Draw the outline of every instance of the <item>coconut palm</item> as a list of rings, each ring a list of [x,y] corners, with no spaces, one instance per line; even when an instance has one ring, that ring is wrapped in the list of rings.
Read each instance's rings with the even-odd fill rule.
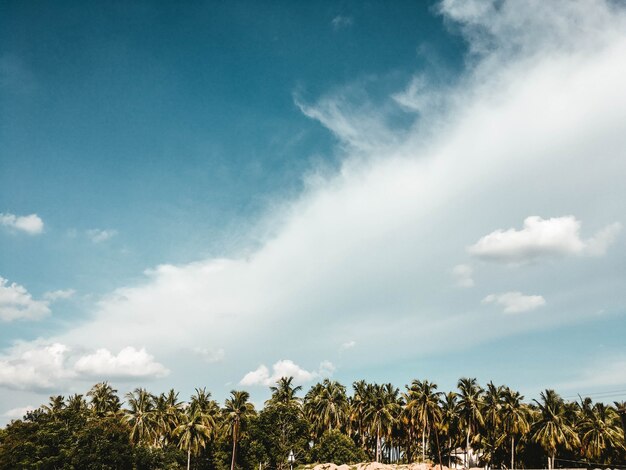
[[[294,377],[281,377],[276,383],[276,385],[270,387],[272,394],[270,399],[266,403],[267,406],[277,405],[282,404],[280,405],[299,407],[301,403],[301,399],[295,395],[302,390],[302,386],[294,386],[293,383]]]
[[[430,435],[431,427],[441,419],[441,410],[439,407],[439,398],[442,393],[436,391],[437,385],[426,380],[420,381],[414,379],[410,387],[407,386],[407,393],[405,394],[406,406],[406,410],[411,418],[411,422],[418,425],[421,429],[422,443],[422,462],[425,462],[426,434]]]
[[[195,407],[189,406],[183,415],[181,423],[175,428],[174,435],[179,438],[179,448],[187,451],[187,470],[190,469],[191,456],[196,455],[206,446],[207,442],[210,438],[213,430],[205,415],[199,407]]]
[[[121,407],[120,401],[117,395],[117,390],[113,389],[107,382],[101,382],[92,387],[87,394],[90,399],[90,409],[96,414],[100,416],[117,413]]]
[[[450,469],[452,465],[452,454],[457,445],[457,440],[460,428],[460,407],[458,403],[458,395],[454,392],[449,392],[440,397],[441,415],[441,430],[445,435],[447,442],[448,466]]]
[[[465,429],[466,436],[465,455],[465,466],[468,467],[469,461],[469,457],[470,441],[472,437],[477,431],[478,426],[484,424],[482,412],[482,394],[483,390],[478,384],[476,378],[460,378],[457,384],[459,391],[459,407],[461,422]]]
[[[145,389],[141,388],[137,388],[132,392],[126,394],[128,405],[123,418],[129,425],[131,429],[130,436],[131,442],[136,443],[145,442],[152,438],[156,434],[156,430],[154,426],[154,415],[155,401],[153,396]]]
[[[548,455],[548,470],[554,469],[554,463],[559,445],[569,449],[580,442],[572,425],[567,419],[565,415],[565,404],[561,397],[553,390],[547,390],[540,394],[541,401],[534,400],[538,408],[538,412],[537,420],[534,424],[533,440],[541,445]]]
[[[348,408],[348,401],[345,387],[336,381],[325,379],[311,403],[314,415],[319,418],[319,423],[322,428],[327,428],[328,431],[341,428],[346,420]]]
[[[583,456],[594,461],[602,460],[603,455],[607,449],[624,448],[624,439],[623,430],[620,425],[618,416],[616,410],[601,403],[597,403],[592,406],[581,411],[581,417],[578,427],[580,434]]]
[[[224,412],[231,429],[232,441],[232,449],[231,470],[234,470],[235,466],[237,444],[240,436],[240,432],[242,425],[248,418],[254,414],[254,405],[248,401],[250,397],[249,393],[245,391],[233,391],[231,393],[231,398],[226,399]]]
[[[389,434],[399,414],[400,408],[397,398],[400,392],[388,383],[389,387],[373,384],[367,407],[365,413],[365,421],[369,424],[370,432],[376,435],[376,449],[375,458],[378,463],[381,457],[382,440],[383,434]]]
[[[511,440],[511,469],[516,468],[514,467],[515,459],[515,439],[517,435],[527,434],[530,430],[529,416],[530,417],[528,408],[522,402],[524,397],[518,392],[505,387],[503,391],[503,400],[501,412],[501,419],[503,431],[503,437],[509,436]]]
[[[352,431],[357,433],[361,443],[361,447],[365,449],[365,440],[366,438],[364,422],[364,417],[372,387],[363,380],[361,380],[353,383],[353,396],[349,398],[349,417],[348,422]]]

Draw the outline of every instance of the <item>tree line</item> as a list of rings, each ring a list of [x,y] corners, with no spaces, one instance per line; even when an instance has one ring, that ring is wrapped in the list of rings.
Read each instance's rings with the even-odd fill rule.
[[[553,390],[544,390],[536,400],[528,401],[517,391],[490,383],[482,388],[475,379],[461,378],[455,391],[441,392],[435,383],[425,380],[415,380],[402,391],[391,384],[353,382],[351,394],[339,382],[327,379],[314,385],[302,396],[302,387],[294,385],[292,377],[284,377],[271,387],[271,397],[261,410],[256,410],[247,391],[232,391],[221,407],[205,389],[197,389],[188,402],[182,401],[175,390],[155,395],[140,387],[128,393],[123,403],[114,389],[106,382],[96,384],[85,395],[51,396],[48,404],[27,413],[22,419],[13,421],[0,431],[0,469],[209,469],[213,470],[258,469],[287,470],[287,456],[293,451],[296,465],[315,462],[354,463],[373,460],[385,463],[428,462],[448,466],[503,468],[607,467],[625,463],[626,455],[623,424],[626,402],[600,403],[588,398],[566,401]]]

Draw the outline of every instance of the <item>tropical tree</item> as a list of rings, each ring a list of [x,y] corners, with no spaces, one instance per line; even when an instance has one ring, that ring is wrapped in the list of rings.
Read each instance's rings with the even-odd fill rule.
[[[294,377],[282,377],[277,381],[275,386],[271,386],[270,389],[272,394],[270,399],[266,403],[267,406],[277,405],[279,404],[289,406],[299,407],[301,403],[301,399],[295,395],[302,390],[302,386],[294,386],[293,383]]]
[[[195,407],[189,406],[182,417],[182,422],[176,428],[173,434],[179,438],[179,447],[187,452],[187,470],[190,470],[191,456],[197,455],[206,445],[211,436],[213,430],[205,415],[199,407]]]
[[[448,468],[451,468],[452,464],[453,452],[457,445],[457,440],[460,428],[460,407],[457,400],[458,395],[454,392],[449,392],[440,397],[441,417],[440,429],[444,433],[447,443]],[[456,456],[454,456],[455,462],[456,464]]]
[[[399,390],[389,384],[383,385],[373,384],[365,413],[365,421],[369,424],[370,432],[376,436],[376,446],[375,459],[378,463],[381,458],[382,438],[384,434],[390,434],[393,425],[399,414],[400,408],[398,401]]]
[[[441,417],[441,410],[439,407],[439,398],[442,392],[437,392],[437,384],[425,380],[421,381],[417,380],[413,380],[411,386],[407,388],[407,392],[405,395],[407,413],[411,418],[411,422],[416,424],[421,428],[422,442],[422,462],[425,462],[426,435],[430,435],[431,427],[440,421]]]
[[[133,391],[126,394],[128,405],[123,418],[130,425],[130,440],[135,444],[146,442],[156,434],[156,429],[154,420],[155,416],[155,404],[154,397],[145,389],[141,388],[137,388]]]
[[[584,457],[595,461],[603,460],[604,455],[608,449],[619,449],[624,447],[624,439],[623,430],[620,425],[618,415],[615,409],[601,403],[597,403],[586,409],[582,408],[580,421],[578,424],[582,449],[582,453]]]
[[[232,396],[225,401],[225,407],[224,411],[226,419],[229,424],[232,437],[232,447],[231,470],[234,470],[235,466],[237,445],[240,435],[242,424],[254,414],[254,405],[249,402],[249,393],[245,391],[233,391],[230,392]]]
[[[522,403],[524,397],[518,392],[505,387],[503,391],[503,400],[501,412],[501,419],[503,431],[503,437],[510,437],[511,443],[511,460],[510,469],[515,468],[515,442],[516,436],[525,434],[530,431],[529,414],[529,410],[527,406]]]
[[[318,430],[320,435],[324,430],[331,431],[334,429],[339,429],[345,424],[348,413],[348,399],[346,393],[346,387],[337,382],[326,379],[322,383],[313,387],[305,397],[305,410],[314,427]]]
[[[101,416],[116,413],[120,410],[121,406],[119,398],[117,395],[117,390],[113,389],[107,382],[96,383],[88,392],[87,395],[90,399],[90,409],[96,414]]]
[[[580,442],[572,425],[567,419],[565,415],[565,404],[562,398],[553,390],[547,390],[540,393],[540,401],[534,400],[538,408],[538,415],[534,427],[533,440],[542,446],[548,457],[548,470],[554,469],[554,463],[559,445],[569,449]]]
[[[459,411],[462,424],[465,428],[466,437],[465,454],[465,466],[468,467],[469,461],[470,440],[477,431],[478,426],[484,424],[482,412],[482,389],[478,384],[476,378],[461,378],[457,384],[459,400]]]

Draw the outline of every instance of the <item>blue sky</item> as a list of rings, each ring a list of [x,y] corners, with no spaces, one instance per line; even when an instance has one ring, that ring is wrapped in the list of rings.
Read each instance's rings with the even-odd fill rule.
[[[514,2],[438,2],[191,2],[182,7],[164,2],[39,4],[7,1],[0,4],[0,273],[0,413],[6,421],[20,408],[41,403],[52,393],[82,392],[98,380],[109,380],[123,392],[140,384],[156,391],[173,386],[186,393],[206,384],[220,400],[231,388],[247,388],[260,403],[274,377],[289,372],[306,386],[327,375],[349,384],[358,378],[402,384],[424,376],[450,389],[461,375],[507,383],[529,394],[554,386],[565,394],[609,392],[626,389],[624,233],[626,150],[626,121],[624,8],[611,2],[535,2],[531,9]]]

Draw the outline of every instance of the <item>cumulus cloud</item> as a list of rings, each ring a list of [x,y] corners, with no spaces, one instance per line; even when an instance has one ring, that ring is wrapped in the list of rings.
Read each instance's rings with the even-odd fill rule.
[[[302,368],[290,360],[278,360],[272,367],[271,373],[267,366],[262,364],[256,369],[247,373],[239,382],[242,386],[262,385],[267,386],[274,385],[281,377],[294,377],[294,383],[301,384],[309,382],[320,377],[326,377],[332,374],[335,370],[334,365],[329,361],[323,361],[317,371],[308,371]]]
[[[473,273],[473,269],[470,265],[464,264],[460,264],[455,266],[452,270],[452,274],[456,282],[457,286],[467,288],[474,286],[474,281],[472,277]]]
[[[59,385],[61,381],[75,377],[75,373],[66,367],[65,363],[69,350],[68,346],[58,343],[46,345],[36,345],[32,347],[21,345],[13,348],[9,355],[0,357],[0,386],[11,389],[20,390],[50,390]]]
[[[9,284],[7,279],[0,277],[0,320],[7,322],[17,320],[38,320],[50,314],[50,310],[47,301],[37,300],[33,299],[31,294],[21,285],[14,283]]]
[[[21,231],[31,235],[41,234],[44,228],[44,224],[41,218],[36,214],[32,214],[24,216],[19,216],[9,213],[0,213],[0,225],[4,226],[17,231]]]
[[[530,216],[525,219],[521,231],[514,228],[506,230],[496,230],[482,237],[473,245],[467,248],[470,254],[485,260],[509,263],[525,263],[546,257],[576,255],[601,255],[605,253],[607,248],[615,238],[621,227],[619,223],[614,223],[606,227],[588,240],[581,239],[580,234],[581,223],[573,216],[567,216],[545,219],[538,216]]]
[[[543,306],[547,303],[541,295],[525,295],[517,291],[513,291],[499,294],[491,294],[485,297],[482,302],[485,303],[495,303],[503,307],[504,313],[520,313],[533,310]]]
[[[104,242],[112,238],[118,234],[117,230],[107,229],[91,229],[86,231],[87,236],[92,242],[96,244]]]
[[[112,354],[109,350],[102,348],[91,354],[85,355],[79,358],[74,365],[74,370],[80,374],[89,377],[137,378],[158,377],[163,377],[169,374],[169,370],[162,365],[155,361],[153,356],[147,353],[144,348],[138,349],[130,346],[122,349],[117,355]]]
[[[49,391],[67,388],[68,381],[73,379],[86,380],[102,380],[136,378],[156,378],[165,376],[170,372],[162,365],[155,361],[153,356],[147,353],[145,349],[124,348],[116,356],[106,349],[99,349],[92,353],[81,353],[61,343],[44,344],[41,340],[31,343],[19,343],[11,348],[5,356],[0,356],[0,387],[17,390]]]

